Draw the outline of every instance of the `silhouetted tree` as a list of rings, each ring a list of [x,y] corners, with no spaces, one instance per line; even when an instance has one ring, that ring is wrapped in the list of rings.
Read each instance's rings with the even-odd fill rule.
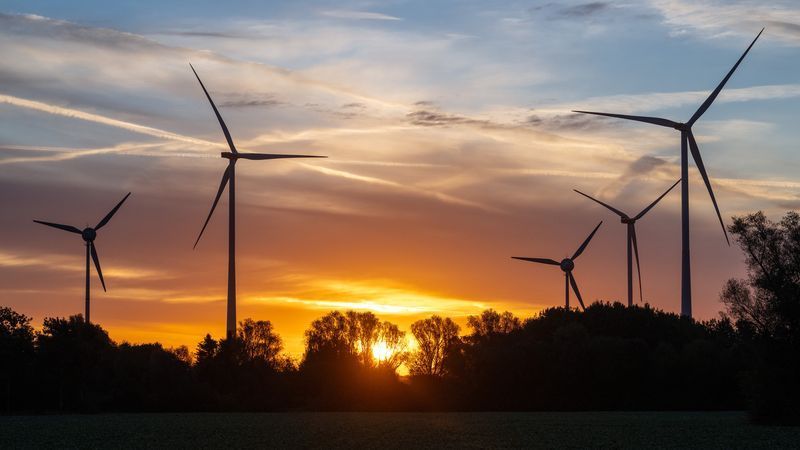
[[[343,314],[338,311],[333,311],[320,318],[313,321],[310,329],[306,331],[306,349],[304,360],[324,354],[328,357],[347,359],[351,357],[357,358],[364,367],[373,367],[376,363],[373,353],[373,348],[383,338],[387,346],[394,347],[399,346],[404,339],[404,334],[394,325],[388,322],[381,322],[372,312],[364,312],[348,311]],[[399,347],[400,353],[389,365],[393,365],[400,358],[405,347]]]
[[[199,343],[196,348],[196,365],[202,365],[212,360],[217,353],[219,345],[217,341],[212,338],[210,334],[206,334],[203,340]]]
[[[783,339],[795,340],[800,339],[800,216],[795,212],[789,212],[777,223],[768,220],[761,211],[747,216],[734,218],[734,222],[728,229],[745,253],[747,265],[747,276],[746,280],[730,279],[720,297],[727,309],[727,313],[737,322],[745,323],[762,335]]]
[[[792,404],[778,398],[778,393],[792,399],[794,367],[791,341],[780,333],[760,333],[741,316],[735,326],[727,319],[699,322],[650,308],[598,302],[581,312],[551,307],[521,324],[513,315],[489,310],[469,320],[471,335],[461,340],[458,327],[451,319],[435,316],[415,322],[410,328],[418,347],[407,363],[412,376],[401,380],[395,371],[406,355],[406,336],[399,327],[370,313],[332,312],[314,321],[306,334],[306,351],[299,367],[280,353],[281,341],[268,321],[243,320],[234,339],[217,341],[207,334],[197,346],[194,366],[186,348],[165,349],[159,344],[115,344],[99,326],[85,323],[79,315],[68,319],[47,318],[32,347],[29,319],[1,308],[0,350],[8,354],[4,362],[31,355],[30,377],[16,370],[1,373],[14,375],[15,411],[195,411],[218,410],[254,411],[297,410],[415,410],[738,409],[744,404],[739,380],[743,380],[754,411],[776,411],[784,419]]]
[[[374,361],[372,352],[373,346],[378,342],[381,325],[380,321],[372,312],[358,312],[350,310],[345,313],[347,323],[350,335],[354,337],[355,346],[354,350],[359,356],[363,365],[368,367],[373,365]]]
[[[177,347],[168,349],[169,352],[175,355],[176,358],[188,366],[191,366],[193,363],[193,357],[188,347],[183,345]]]
[[[257,321],[249,318],[239,322],[235,339],[222,339],[218,342],[208,335],[197,345],[195,371],[200,382],[213,392],[217,407],[224,410],[232,409],[262,411],[270,411],[288,407],[292,403],[293,385],[296,368],[289,358],[281,355],[282,343],[280,336],[276,333],[270,321],[262,320]]]
[[[507,334],[522,327],[520,319],[515,316],[510,312],[506,311],[501,314],[492,309],[487,309],[479,316],[468,316],[467,326],[472,330],[471,338],[480,338],[498,334]]]
[[[173,351],[164,349],[160,344],[135,344],[123,343],[113,349],[105,392],[107,399],[103,409],[121,411],[151,411],[155,412],[193,410],[206,407],[208,403],[200,387],[193,376],[190,364]]]
[[[460,342],[458,335],[460,327],[449,318],[442,318],[436,314],[429,318],[418,320],[411,325],[411,331],[417,343],[418,348],[410,360],[409,372],[413,375],[420,375],[441,376],[445,374],[445,360],[452,347]]]
[[[14,409],[18,409],[28,390],[34,354],[34,331],[30,324],[31,319],[6,307],[0,307],[0,358],[3,368],[0,372],[0,388],[2,388],[2,405],[9,413]]]
[[[744,379],[753,418],[760,421],[800,423],[800,333],[800,214],[790,211],[777,223],[769,220],[761,211],[747,216],[735,218],[729,230],[746,255],[747,279],[732,279],[727,282],[721,294],[721,301],[726,305],[726,315],[734,320],[742,337],[746,338],[753,352],[748,359],[751,368],[745,375]]]
[[[314,357],[319,354],[327,354],[339,358],[355,357],[357,353],[356,345],[356,333],[347,317],[338,311],[333,311],[320,318],[313,321],[310,328],[305,332],[306,344],[304,360]]]
[[[237,332],[238,339],[242,347],[242,350],[247,358],[252,361],[257,360],[273,367],[277,367],[279,363],[279,357],[280,353],[283,349],[283,344],[281,338],[276,334],[270,321],[262,321],[264,320],[255,321],[249,318],[240,322]]]
[[[395,372],[403,357],[404,335],[397,326],[388,322],[381,322],[373,313],[348,311],[343,314],[336,310],[314,321],[306,332],[306,347],[300,370],[307,402],[315,409],[391,409],[402,403],[401,386]],[[382,339],[386,349],[392,352],[384,361],[376,361],[372,351]]]
[[[379,327],[378,336],[378,345],[383,346],[383,354],[376,361],[378,367],[388,369],[393,372],[397,370],[401,364],[405,362],[408,356],[407,351],[408,343],[406,339],[406,333],[400,330],[398,326],[385,320]]]
[[[111,353],[115,345],[104,330],[96,324],[86,323],[80,314],[66,318],[44,318],[42,331],[37,335],[37,370],[44,382],[42,393],[46,409],[56,407],[60,410],[85,411],[97,411],[110,396],[104,387],[109,378]]]

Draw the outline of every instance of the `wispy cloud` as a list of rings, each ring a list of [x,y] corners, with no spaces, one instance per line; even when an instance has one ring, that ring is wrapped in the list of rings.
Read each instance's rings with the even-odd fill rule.
[[[414,290],[407,287],[398,286],[396,282],[389,280],[307,280],[310,285],[307,294],[301,297],[279,296],[257,296],[248,298],[248,302],[280,304],[284,303],[322,310],[341,309],[367,310],[380,314],[403,315],[412,315],[442,313],[461,316],[476,314],[488,307],[485,302],[453,298]]]
[[[609,2],[599,1],[593,1],[563,8],[560,12],[561,15],[574,18],[577,17],[585,17],[594,15],[607,10],[612,6]]]
[[[548,114],[557,115],[576,109],[588,109],[598,111],[622,113],[630,113],[654,111],[691,105],[700,105],[710,93],[710,89],[701,91],[667,92],[660,92],[641,94],[631,94],[595,97],[590,97],[577,101],[565,103],[545,105],[535,110],[533,114]],[[800,84],[784,84],[782,85],[768,85],[743,88],[730,88],[723,90],[714,104],[795,98],[800,96]]]
[[[90,149],[64,148],[49,148],[45,151],[49,154],[37,156],[12,157],[0,159],[0,165],[30,163],[54,162],[65,161],[83,157],[105,154],[124,154],[153,155],[154,153],[145,152],[145,150],[164,147],[163,143],[122,143],[111,147],[107,147]],[[28,152],[35,152],[40,149],[33,147],[15,146],[16,149],[23,149]],[[169,153],[163,156],[170,156],[174,153]]]
[[[86,269],[80,264],[76,264],[79,258],[58,254],[49,253],[34,256],[23,254],[18,254],[5,251],[0,251],[0,267],[17,268],[30,267],[45,268],[49,270],[72,272],[82,272]],[[170,277],[162,271],[157,271],[133,267],[109,267],[104,270],[104,274],[107,279],[117,278],[126,279],[163,279]]]
[[[204,146],[220,147],[224,147],[223,144],[212,142],[159,129],[138,124],[115,119],[100,115],[86,112],[75,109],[62,107],[41,102],[0,94],[0,103],[3,103],[19,107],[61,116],[93,122],[130,131],[141,134],[150,136]]]
[[[651,4],[663,15],[665,24],[672,27],[674,33],[693,32],[716,39],[729,37],[733,35],[744,38],[748,37],[752,38],[763,26],[768,28],[767,34],[778,38],[785,43],[800,46],[800,10],[796,2],[776,1],[767,2],[744,0],[651,0]]]
[[[398,21],[402,20],[401,18],[385,14],[373,12],[349,10],[327,10],[320,13],[321,15],[340,19],[361,20],[370,20],[393,21]]]
[[[318,165],[302,164],[303,167],[328,175],[380,186],[386,187],[405,192],[409,192],[426,197],[435,199],[447,203],[479,209],[494,212],[500,212],[495,208],[438,191],[430,190],[375,177],[361,175],[346,171],[324,167]]]

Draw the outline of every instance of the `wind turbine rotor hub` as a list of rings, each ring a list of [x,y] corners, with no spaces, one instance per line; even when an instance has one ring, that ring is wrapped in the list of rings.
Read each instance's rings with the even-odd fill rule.
[[[687,124],[683,123],[678,123],[674,125],[674,127],[675,129],[681,131],[688,131],[690,128]]]
[[[233,160],[237,159],[237,155],[231,152],[221,152],[221,157],[227,159]]]
[[[91,242],[95,239],[97,235],[96,231],[92,228],[87,227],[83,230],[82,231],[82,236],[83,240],[87,242]]]
[[[626,224],[634,223],[635,221],[635,220],[629,217],[621,217],[621,223]]]
[[[560,263],[560,267],[562,271],[567,272],[571,272],[574,268],[574,262],[569,258],[564,258]]]

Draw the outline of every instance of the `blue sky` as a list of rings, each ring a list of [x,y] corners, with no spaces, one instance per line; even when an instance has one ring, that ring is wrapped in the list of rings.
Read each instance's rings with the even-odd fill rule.
[[[54,2],[4,1],[0,8],[0,199],[6,211],[0,224],[7,231],[0,239],[0,280],[11,306],[36,317],[79,312],[80,248],[65,237],[29,226],[32,218],[90,221],[129,190],[134,191],[127,220],[122,215],[102,245],[112,287],[97,308],[106,325],[127,336],[160,336],[182,316],[192,323],[168,336],[176,344],[204,329],[221,330],[224,293],[224,220],[214,218],[201,253],[189,251],[224,169],[217,158],[223,138],[187,65],[192,61],[217,102],[241,148],[330,155],[325,161],[249,166],[239,172],[242,311],[246,314],[310,319],[336,304],[382,311],[401,321],[433,312],[461,317],[489,306],[525,314],[561,302],[560,274],[507,260],[513,253],[558,257],[569,252],[600,218],[607,222],[576,273],[588,298],[611,300],[624,296],[624,226],[571,191],[576,187],[635,213],[677,179],[678,136],[671,130],[573,115],[578,108],[688,119],[763,26],[766,30],[719,98],[694,128],[725,219],[761,209],[773,218],[798,205],[798,130],[800,7],[792,2],[650,0],[646,1],[414,2]],[[726,246],[698,173],[692,172],[692,215],[696,310],[702,319],[717,315],[717,296],[726,278],[743,274],[740,252]],[[666,198],[639,228],[646,297],[653,305],[678,311],[678,192]],[[158,310],[171,319],[155,324],[143,311]],[[283,332],[300,339],[295,328]]]

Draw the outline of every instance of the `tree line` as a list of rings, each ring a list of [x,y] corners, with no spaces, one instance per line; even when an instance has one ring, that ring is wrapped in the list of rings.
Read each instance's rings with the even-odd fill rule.
[[[161,411],[262,411],[329,410],[431,411],[495,410],[706,410],[749,409],[754,420],[773,423],[798,422],[800,412],[800,216],[791,212],[776,224],[760,213],[734,219],[730,230],[745,253],[748,269],[747,278],[729,280],[719,295],[726,311],[717,319],[702,322],[643,306],[626,307],[618,303],[595,302],[583,312],[552,307],[524,321],[508,312],[487,311],[468,318],[465,331],[452,319],[436,315],[414,322],[407,332],[369,312],[333,311],[313,321],[305,334],[305,350],[299,362],[285,355],[282,341],[270,321],[247,319],[239,323],[235,339],[216,339],[207,334],[194,348],[165,348],[159,344],[116,344],[99,325],[85,322],[81,316],[45,319],[41,331],[33,330],[31,319],[8,308],[0,308],[0,408],[9,413]],[[398,376],[400,365],[406,366],[409,376]]]

